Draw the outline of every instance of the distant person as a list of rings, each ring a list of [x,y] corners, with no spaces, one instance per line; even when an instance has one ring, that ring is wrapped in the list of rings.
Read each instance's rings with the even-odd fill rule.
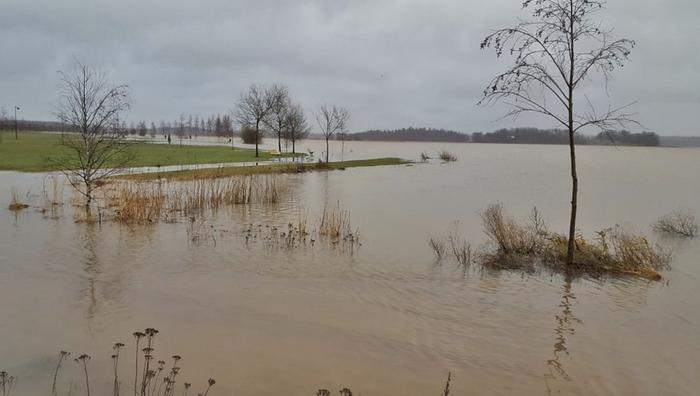
[[[171,136],[169,133],[167,136],[167,141],[170,146],[171,143]]]

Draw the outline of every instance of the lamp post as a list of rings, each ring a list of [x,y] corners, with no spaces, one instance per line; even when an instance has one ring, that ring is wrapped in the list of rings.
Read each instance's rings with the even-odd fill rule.
[[[20,110],[20,107],[15,105],[14,108],[14,112],[15,130],[15,139],[18,140],[18,126],[17,115],[17,111]]]

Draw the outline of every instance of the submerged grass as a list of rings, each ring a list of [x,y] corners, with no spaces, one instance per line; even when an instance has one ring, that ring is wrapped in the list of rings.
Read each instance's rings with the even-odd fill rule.
[[[197,169],[167,172],[132,174],[119,176],[120,179],[139,181],[149,181],[162,179],[173,180],[190,180],[224,178],[224,177],[248,175],[290,173],[300,173],[313,171],[336,170],[342,170],[347,168],[398,165],[407,164],[411,162],[398,158],[380,158],[376,159],[343,161],[324,163],[312,162],[306,163],[300,162],[277,164],[270,164],[251,166],[223,167],[204,169]]]

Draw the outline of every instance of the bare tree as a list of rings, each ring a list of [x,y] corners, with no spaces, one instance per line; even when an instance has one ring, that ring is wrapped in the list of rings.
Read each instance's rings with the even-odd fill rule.
[[[290,104],[289,109],[286,116],[284,138],[292,143],[292,153],[295,154],[295,143],[308,137],[310,130],[305,114],[301,105]]]
[[[329,139],[337,133],[345,133],[350,118],[350,114],[348,110],[341,107],[322,105],[319,109],[315,116],[318,125],[325,139],[326,145],[326,164],[329,160]]]
[[[281,143],[283,134],[285,130],[285,123],[287,120],[287,115],[289,110],[290,102],[288,90],[286,87],[274,85],[270,90],[271,99],[273,103],[271,110],[268,115],[264,120],[266,127],[277,136],[278,142],[278,150],[282,152],[282,147]]]
[[[267,88],[256,85],[251,85],[247,92],[241,94],[235,114],[235,118],[241,127],[250,127],[255,129],[255,133],[256,157],[259,157],[259,143],[261,135],[260,127],[263,122],[271,112],[276,102],[277,96],[275,93],[276,87]]]
[[[85,65],[76,62],[74,71],[70,73],[60,72],[60,98],[56,115],[60,121],[74,128],[79,133],[67,135],[62,144],[69,149],[68,154],[53,159],[67,176],[72,186],[86,198],[86,210],[91,206],[94,190],[100,186],[104,180],[126,167],[133,157],[125,140],[125,134],[120,128],[119,114],[129,108],[127,85],[111,85],[103,73],[97,72]]]
[[[599,113],[588,98],[581,93],[584,83],[590,79],[594,73],[601,75],[606,84],[615,68],[622,67],[635,43],[628,39],[612,40],[610,31],[602,29],[591,17],[606,6],[606,2],[602,0],[524,0],[523,7],[532,10],[533,20],[521,22],[514,27],[497,30],[485,38],[481,44],[482,49],[492,47],[499,58],[505,51],[515,57],[515,64],[505,72],[495,77],[486,88],[480,104],[492,104],[501,100],[513,108],[506,116],[517,117],[522,114],[533,113],[546,116],[568,130],[572,186],[570,223],[567,256],[567,265],[573,265],[574,257],[578,186],[574,137],[577,132],[589,127],[597,127],[604,130],[630,122],[634,122],[626,111],[630,106],[611,108]],[[581,111],[576,105],[583,95],[589,109]]]

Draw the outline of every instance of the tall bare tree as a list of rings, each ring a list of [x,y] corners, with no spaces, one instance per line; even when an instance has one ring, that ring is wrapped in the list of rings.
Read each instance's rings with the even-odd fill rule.
[[[238,123],[242,128],[247,127],[255,128],[255,143],[256,157],[259,157],[259,143],[261,135],[260,127],[264,120],[268,117],[276,103],[278,97],[275,93],[277,85],[270,88],[255,85],[251,85],[247,92],[241,94],[235,113],[235,117]]]
[[[107,79],[105,74],[96,71],[76,61],[74,69],[71,73],[60,72],[60,98],[56,115],[60,121],[75,129],[79,133],[66,135],[62,144],[69,149],[67,154],[53,159],[67,176],[71,184],[86,200],[86,209],[90,207],[95,189],[106,179],[126,167],[133,157],[125,138],[125,132],[121,131],[119,115],[129,108],[128,87],[124,85],[112,85]]]
[[[273,105],[268,115],[264,120],[265,125],[271,132],[275,134],[278,140],[278,150],[282,152],[282,136],[285,130],[285,123],[287,120],[287,115],[289,111],[290,101],[288,90],[285,86],[280,86],[276,85],[271,88],[270,93],[272,96]]]
[[[337,133],[343,133],[347,130],[347,126],[350,118],[350,114],[348,110],[342,107],[323,105],[319,109],[315,116],[317,123],[325,139],[326,145],[326,163],[329,163],[329,139]]]
[[[286,116],[284,138],[292,143],[292,153],[295,154],[295,146],[296,142],[304,139],[309,136],[310,129],[305,115],[301,105],[294,104],[290,104],[289,109]]]
[[[600,113],[582,92],[585,82],[590,81],[593,75],[600,75],[606,83],[614,69],[622,67],[635,43],[627,39],[613,40],[609,30],[605,30],[592,18],[595,13],[605,8],[606,2],[602,0],[525,0],[522,7],[531,10],[533,18],[527,21],[522,21],[513,27],[497,30],[485,38],[481,44],[482,49],[492,47],[499,58],[504,52],[510,54],[516,59],[514,65],[491,81],[485,90],[480,104],[491,104],[502,100],[513,108],[506,116],[517,117],[522,114],[533,113],[545,116],[567,129],[569,137],[570,165],[572,185],[567,264],[572,266],[574,261],[578,184],[574,135],[585,128],[596,127],[605,130],[633,121],[627,111],[629,105],[615,108],[610,107]],[[578,104],[584,98],[586,105],[582,111]]]

